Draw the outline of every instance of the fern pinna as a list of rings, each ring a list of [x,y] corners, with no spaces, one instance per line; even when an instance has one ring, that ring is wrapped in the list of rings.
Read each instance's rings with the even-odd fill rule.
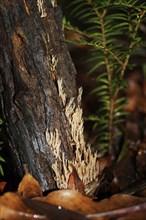
[[[72,41],[73,42],[79,44],[89,45],[91,49],[91,55],[88,61],[94,63],[92,67],[89,71],[89,75],[94,73],[94,78],[97,82],[97,87],[92,92],[97,94],[97,95],[100,100],[100,104],[97,111],[97,115],[90,116],[89,119],[94,121],[94,127],[98,141],[98,148],[108,152],[114,160],[114,152],[113,144],[116,127],[123,121],[125,113],[123,109],[125,105],[126,101],[124,97],[119,96],[119,92],[125,87],[126,83],[124,79],[124,76],[127,69],[132,67],[129,63],[130,58],[132,57],[136,49],[141,46],[141,39],[138,35],[138,32],[140,25],[146,14],[146,3],[138,0],[115,0],[117,1],[109,0],[74,0],[69,4],[72,9],[71,16],[83,24],[82,26],[82,30],[71,26],[69,22],[65,23],[66,27],[80,33],[84,38],[84,40]]]

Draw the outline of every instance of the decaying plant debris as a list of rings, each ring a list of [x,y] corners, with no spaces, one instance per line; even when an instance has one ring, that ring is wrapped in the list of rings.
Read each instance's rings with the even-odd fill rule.
[[[24,177],[19,185],[17,192],[13,193],[12,192],[8,192],[4,194],[0,197],[0,219],[7,220],[11,219],[14,220],[33,219],[56,220],[58,219],[73,220],[102,219],[121,219],[122,216],[126,220],[131,219],[135,219],[144,220],[146,213],[146,198],[139,197],[123,194],[119,194],[115,195],[108,199],[103,200],[98,202],[94,201],[90,198],[74,190],[60,190],[52,192],[45,196],[42,195],[41,189],[37,181],[28,173]]]

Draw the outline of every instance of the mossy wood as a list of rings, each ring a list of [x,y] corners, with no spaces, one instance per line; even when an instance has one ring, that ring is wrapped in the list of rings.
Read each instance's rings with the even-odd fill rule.
[[[22,176],[24,172],[24,164],[28,169],[39,182],[43,190],[51,189],[56,187],[52,166],[55,160],[50,146],[46,138],[46,131],[52,132],[57,128],[61,141],[61,151],[65,152],[65,157],[71,160],[73,155],[70,143],[70,126],[64,112],[62,103],[59,96],[57,82],[59,78],[63,79],[63,89],[69,101],[73,96],[76,104],[77,96],[75,77],[76,73],[66,46],[64,42],[64,37],[62,32],[61,19],[61,10],[55,5],[54,1],[48,0],[46,1],[20,0],[0,0],[0,52],[1,102],[10,142],[10,152],[13,163],[9,162],[11,167],[16,171],[17,175]]]

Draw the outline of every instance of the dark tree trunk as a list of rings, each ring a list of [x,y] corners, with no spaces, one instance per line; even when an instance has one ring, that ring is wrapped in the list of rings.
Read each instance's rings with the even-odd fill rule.
[[[64,40],[61,23],[61,12],[55,4],[53,0],[40,0],[36,1],[32,0],[0,0],[0,66],[1,88],[1,98],[2,108],[8,131],[10,143],[10,153],[13,160],[13,165],[19,176],[22,176],[24,171],[23,167],[26,165],[35,178],[37,178],[43,190],[47,190],[56,187],[51,166],[54,162],[53,154],[50,146],[46,139],[46,130],[51,131],[57,128],[61,139],[61,148],[67,158],[71,159],[73,155],[70,145],[70,126],[64,113],[63,108],[58,92],[57,79],[63,78],[63,88],[68,100],[75,96],[76,103],[77,97],[75,78],[76,73],[66,46]]]

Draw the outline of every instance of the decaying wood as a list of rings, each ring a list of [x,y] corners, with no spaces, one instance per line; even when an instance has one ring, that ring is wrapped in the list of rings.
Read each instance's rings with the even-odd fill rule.
[[[29,172],[38,180],[43,190],[51,189],[57,187],[53,176],[52,165],[55,160],[50,146],[46,138],[46,130],[52,132],[57,128],[61,141],[61,150],[65,153],[65,157],[69,159],[73,158],[73,152],[70,145],[71,136],[69,131],[70,127],[63,110],[63,106],[59,96],[57,80],[63,78],[63,89],[69,101],[73,96],[76,104],[77,95],[75,77],[76,73],[66,46],[64,42],[64,37],[62,32],[61,19],[61,11],[54,3],[54,1],[48,0],[37,1],[31,0],[4,0],[0,0],[0,54],[1,102],[9,136],[10,144],[10,151],[14,167],[11,168],[16,170],[19,176],[22,176],[24,172],[24,165],[28,167]]]

